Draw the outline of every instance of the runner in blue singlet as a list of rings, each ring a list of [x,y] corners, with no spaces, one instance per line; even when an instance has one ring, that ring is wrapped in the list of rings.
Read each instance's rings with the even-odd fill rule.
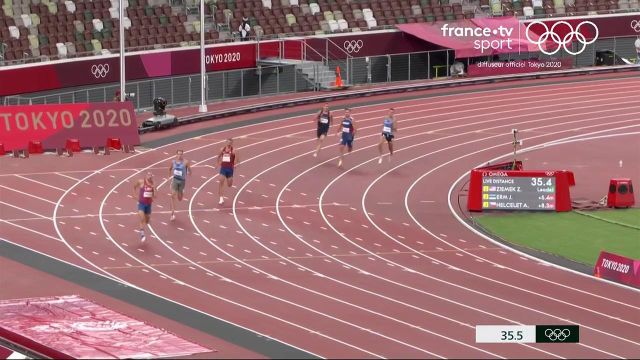
[[[184,191],[185,187],[186,177],[187,174],[191,175],[191,165],[189,161],[184,160],[183,155],[183,150],[177,150],[176,155],[176,159],[173,160],[169,168],[169,175],[172,179],[171,188],[172,193],[171,196],[171,221],[175,220],[175,213],[176,201],[182,201]]]
[[[382,135],[379,142],[378,146],[380,157],[378,163],[382,163],[383,155],[383,143],[386,141],[388,145],[389,153],[389,162],[393,153],[393,143],[394,133],[397,131],[396,122],[394,118],[394,108],[390,108],[388,114],[385,118],[383,122]]]
[[[353,141],[356,133],[355,122],[351,116],[350,108],[346,108],[344,118],[338,129],[336,134],[337,136],[341,134],[340,151],[340,155],[338,163],[338,167],[342,167],[343,160],[345,148],[347,145],[349,154],[352,150],[353,146]]]

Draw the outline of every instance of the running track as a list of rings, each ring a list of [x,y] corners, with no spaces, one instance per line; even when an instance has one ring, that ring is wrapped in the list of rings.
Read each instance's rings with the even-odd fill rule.
[[[629,147],[627,163],[633,163],[640,138],[640,82],[635,77],[561,84],[531,84],[517,88],[393,102],[400,124],[393,161],[376,162],[381,118],[390,104],[353,108],[358,130],[354,152],[345,158],[345,170],[337,169],[335,136],[326,141],[318,158],[313,158],[315,129],[308,115],[221,131],[131,155],[113,153],[109,158],[80,153],[69,160],[42,156],[24,160],[2,158],[0,238],[7,240],[162,296],[321,357],[338,358],[633,358],[640,354],[640,297],[635,291],[562,270],[509,251],[465,227],[456,201],[466,172],[473,167],[509,154],[512,127],[519,129],[527,147],[555,142],[567,154],[581,146]],[[169,222],[169,198],[161,195],[154,206],[152,237],[142,248],[138,243],[131,184],[147,170],[154,172],[162,194],[168,193],[167,162],[178,148],[184,148],[188,159],[197,162],[176,222]],[[581,343],[569,345],[475,345],[475,324],[560,324],[581,324]],[[242,160],[224,206],[217,206],[217,184],[211,164],[226,137],[234,137]],[[561,167],[563,153],[550,146],[538,154],[557,164]],[[334,107],[334,115],[341,116],[341,108]],[[231,352],[219,354],[224,357],[238,356]],[[536,159],[536,150],[524,155]]]

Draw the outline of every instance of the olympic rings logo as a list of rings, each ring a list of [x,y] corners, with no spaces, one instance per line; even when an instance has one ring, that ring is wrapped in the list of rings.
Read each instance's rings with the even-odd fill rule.
[[[546,171],[545,174],[547,176],[552,176],[554,175],[554,171]]]
[[[569,329],[546,329],[544,333],[547,338],[552,341],[559,341],[561,342],[565,340],[569,337],[571,333]]]
[[[538,46],[541,52],[547,55],[554,55],[563,48],[569,55],[578,55],[585,51],[587,45],[593,44],[599,36],[599,29],[592,21],[582,21],[574,30],[572,25],[565,21],[556,21],[549,30],[547,25],[540,21],[533,21],[526,27],[526,37],[528,41]],[[545,31],[540,35],[539,40],[535,41],[529,36],[530,29],[534,24],[538,24],[544,27]],[[585,25],[589,25],[593,27],[595,31],[595,35],[592,40],[587,41],[586,37],[580,32],[580,28]],[[556,27],[561,24],[565,25],[571,30],[562,38],[555,32]],[[571,44],[574,37],[582,45],[580,51],[574,52],[566,46]],[[549,39],[557,46],[554,51],[550,52],[544,49],[542,45],[546,43]]]
[[[96,65],[92,65],[91,70],[91,72],[96,79],[102,78],[106,77],[110,70],[110,68],[108,64],[100,64]]]
[[[630,26],[631,24],[631,28],[636,32],[640,33],[640,21],[638,20],[632,20]]]
[[[362,49],[363,45],[364,45],[362,40],[349,40],[344,42],[343,46],[344,50],[351,54],[352,53],[357,53]]]

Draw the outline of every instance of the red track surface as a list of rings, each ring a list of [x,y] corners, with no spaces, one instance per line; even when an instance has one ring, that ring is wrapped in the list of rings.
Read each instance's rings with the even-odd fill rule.
[[[523,155],[535,166],[575,170],[580,197],[599,201],[611,176],[624,175],[640,181],[637,155],[640,142],[640,80],[622,77],[615,80],[519,88],[394,103],[400,124],[393,161],[377,164],[377,145],[382,118],[389,104],[353,109],[359,131],[353,153],[345,158],[345,170],[337,169],[335,137],[328,138],[318,159],[311,156],[315,144],[313,122],[308,117],[292,118],[210,134],[134,155],[113,154],[106,158],[82,153],[71,158],[33,157],[28,160],[2,159],[0,182],[2,192],[0,237],[134,285],[324,357],[571,358],[631,358],[640,353],[640,295],[632,290],[552,267],[501,248],[464,227],[452,214],[457,211],[457,179],[474,166],[509,153],[510,128],[518,128],[527,147],[558,140],[597,137],[592,140],[549,147]],[[161,196],[154,205],[153,237],[143,248],[138,245],[132,183],[149,167],[159,180],[166,177],[168,161],[177,148],[184,148],[188,159],[199,162],[187,184],[187,197],[175,222],[169,222],[169,196]],[[581,324],[581,344],[565,345],[475,345],[475,324]],[[223,139],[233,135],[242,158],[225,205],[217,206],[215,171],[211,166]],[[220,350],[219,357],[248,356],[246,352],[199,334],[196,342]],[[171,329],[180,336],[193,337],[186,329]],[[580,157],[595,146],[607,149]],[[168,183],[162,182],[161,191],[168,194]],[[588,175],[597,172],[597,181]]]

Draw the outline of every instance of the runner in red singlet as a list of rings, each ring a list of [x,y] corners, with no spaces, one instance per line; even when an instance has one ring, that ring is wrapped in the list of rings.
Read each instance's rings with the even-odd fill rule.
[[[149,171],[144,178],[137,181],[134,185],[134,197],[137,197],[138,201],[138,215],[140,220],[139,227],[140,240],[143,244],[146,239],[144,228],[150,221],[151,209],[153,200],[155,197],[155,188],[153,180],[153,176]]]
[[[233,183],[233,178],[234,168],[238,163],[238,156],[233,147],[233,139],[229,138],[226,144],[221,150],[218,156],[217,163],[220,168],[219,177],[219,204],[224,204],[224,200],[223,193],[224,183],[226,182],[229,187],[231,187]]]

